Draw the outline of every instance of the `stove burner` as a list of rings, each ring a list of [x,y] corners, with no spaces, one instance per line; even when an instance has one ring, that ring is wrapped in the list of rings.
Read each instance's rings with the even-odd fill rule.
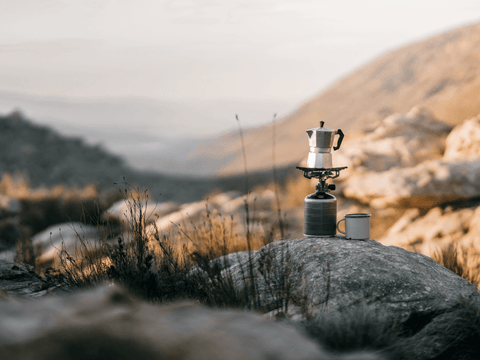
[[[347,167],[325,168],[313,168],[301,167],[297,166],[296,168],[304,172],[304,177],[308,179],[314,178],[318,178],[320,180],[325,180],[330,178],[333,179],[339,177],[340,173],[340,171],[346,169]]]

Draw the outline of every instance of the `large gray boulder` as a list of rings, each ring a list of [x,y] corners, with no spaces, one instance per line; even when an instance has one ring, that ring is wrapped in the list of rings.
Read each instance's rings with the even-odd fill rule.
[[[341,311],[357,304],[368,304],[375,309],[386,312],[388,316],[403,321],[413,314],[426,315],[446,311],[462,303],[462,299],[477,299],[477,288],[470,283],[437,263],[429,257],[393,246],[385,246],[374,240],[346,240],[342,235],[328,238],[303,238],[294,240],[273,242],[252,254],[254,272],[257,276],[256,285],[263,305],[272,310],[285,311],[285,307],[275,299],[285,295],[286,287],[276,279],[286,278],[290,284],[289,292],[294,295],[292,300],[297,306],[290,305],[289,314],[299,318],[307,305],[310,315],[316,316],[324,311]],[[225,275],[229,270],[239,292],[244,285],[243,276],[249,274],[249,262],[241,261],[224,270]],[[307,303],[302,305],[300,300],[306,296]]]
[[[34,302],[6,301],[0,302],[0,353],[3,358],[13,360],[27,359],[34,360],[69,359],[206,359],[210,360],[239,359],[316,359],[354,359],[373,360],[382,358],[371,351],[342,356],[330,354],[314,342],[306,338],[295,328],[286,324],[264,320],[258,314],[229,310],[214,310],[188,302],[157,306],[144,303],[131,296],[122,288],[105,285],[92,290],[61,297],[49,297]]]

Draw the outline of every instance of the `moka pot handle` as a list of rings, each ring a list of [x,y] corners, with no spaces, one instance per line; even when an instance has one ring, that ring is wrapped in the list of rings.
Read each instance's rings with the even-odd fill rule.
[[[339,133],[339,137],[337,141],[337,145],[333,147],[333,151],[334,149],[335,151],[339,149],[343,140],[344,136],[344,134],[341,129],[337,129],[336,132],[338,135]]]

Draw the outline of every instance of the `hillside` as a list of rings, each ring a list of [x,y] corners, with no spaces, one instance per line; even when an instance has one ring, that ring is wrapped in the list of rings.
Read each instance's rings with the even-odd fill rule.
[[[306,129],[318,126],[319,121],[324,120],[327,128],[341,128],[347,134],[372,125],[392,113],[409,111],[413,106],[419,105],[429,108],[436,117],[451,125],[455,125],[467,118],[480,114],[480,31],[480,22],[453,30],[390,52],[376,59],[343,78],[315,97],[307,102],[291,115],[278,122],[276,129],[276,166],[288,166],[298,162],[308,154],[308,147]],[[229,174],[242,172],[244,168],[240,142],[236,134],[227,134],[197,148],[193,156],[197,158],[215,157],[219,165],[217,174]],[[272,126],[267,125],[250,132],[244,136],[249,170],[258,170],[271,166],[272,148]]]
[[[235,112],[242,114],[242,121],[245,126],[250,126],[268,123],[273,113],[277,111],[280,117],[292,113],[293,103],[277,100],[216,100],[204,101],[188,99],[184,100],[163,100],[151,98],[120,97],[88,98],[79,99],[71,98],[54,98],[0,91],[0,113],[9,113],[18,109],[39,124],[49,126],[63,135],[81,137],[89,144],[101,143],[105,149],[122,157],[129,166],[137,170],[155,171],[164,175],[183,175],[193,173],[204,176],[210,174],[210,168],[216,169],[219,165],[214,162],[211,167],[197,166],[198,161],[189,161],[188,156],[191,151],[210,139],[211,134],[217,134],[236,129]]]
[[[90,184],[94,184],[105,190],[124,189],[123,179],[141,189],[148,189],[151,195],[161,201],[174,200],[180,202],[198,201],[213,191],[226,191],[234,189],[242,191],[245,187],[245,180],[243,175],[213,180],[195,178],[195,173],[188,177],[172,176],[135,170],[128,166],[121,157],[110,153],[101,147],[87,144],[82,138],[63,136],[47,126],[40,126],[27,119],[20,112],[15,112],[8,115],[0,116],[0,179],[6,174],[26,176],[32,188],[45,187],[49,188],[61,184],[71,187],[82,187]],[[266,183],[271,181],[271,171],[253,175],[249,179],[251,185]],[[280,172],[279,176],[284,179],[284,174]]]

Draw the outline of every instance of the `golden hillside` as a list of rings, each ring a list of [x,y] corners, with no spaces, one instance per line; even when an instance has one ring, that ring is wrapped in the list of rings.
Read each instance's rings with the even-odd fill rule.
[[[277,166],[285,166],[298,162],[308,154],[308,146],[305,129],[318,126],[319,121],[324,120],[327,128],[340,128],[347,133],[372,125],[391,113],[406,112],[416,105],[427,106],[437,118],[453,125],[480,113],[480,22],[453,30],[419,42],[408,45],[383,55],[338,81],[320,94],[307,102],[291,115],[278,122],[276,130],[276,158]],[[244,167],[240,141],[237,133],[228,133],[196,149],[193,156],[199,159],[214,158],[219,167],[218,174],[229,174],[242,172]],[[272,148],[272,126],[264,126],[246,131],[245,138],[248,168],[252,171],[271,168]]]

